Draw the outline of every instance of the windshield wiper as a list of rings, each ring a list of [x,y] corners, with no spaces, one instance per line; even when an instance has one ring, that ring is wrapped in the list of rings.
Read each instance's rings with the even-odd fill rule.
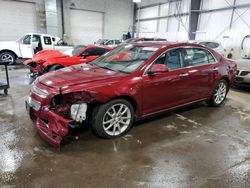
[[[129,74],[129,72],[121,70],[117,70],[117,71],[122,73]]]
[[[114,70],[106,66],[99,66],[102,68],[110,70],[114,72],[116,72],[116,70]]]

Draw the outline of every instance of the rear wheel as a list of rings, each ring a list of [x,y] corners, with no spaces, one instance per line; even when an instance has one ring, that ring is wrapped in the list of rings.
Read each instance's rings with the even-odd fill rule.
[[[59,65],[54,65],[49,68],[49,72],[50,72],[63,68],[63,66]]]
[[[14,64],[16,60],[16,57],[14,53],[10,52],[1,52],[0,55],[0,61],[1,61],[7,64]]]
[[[94,115],[93,119],[93,123],[92,125],[94,130],[100,137],[107,138],[112,138],[120,136],[126,133],[131,127],[133,123],[134,119],[134,110],[132,105],[128,101],[121,99],[116,99],[100,106],[97,111]]]
[[[208,100],[208,104],[212,106],[219,106],[223,103],[225,99],[229,89],[229,85],[227,81],[223,79],[224,80],[220,80],[216,87],[210,100],[209,102]]]

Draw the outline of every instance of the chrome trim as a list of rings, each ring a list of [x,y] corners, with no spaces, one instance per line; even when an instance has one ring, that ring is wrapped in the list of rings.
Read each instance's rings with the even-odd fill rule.
[[[41,103],[35,100],[30,97],[29,97],[27,101],[30,107],[31,107],[36,111],[38,111],[41,107]]]
[[[179,105],[178,105],[174,107],[166,108],[161,110],[155,111],[157,112],[152,112],[147,114],[143,114],[142,117],[143,118],[156,114],[157,114],[169,111],[182,107],[187,106],[191,104],[198,103],[204,101],[205,101],[209,98],[201,98],[203,99],[194,100],[196,101],[189,102]]]
[[[38,96],[42,98],[46,98],[48,94],[48,92],[37,87],[36,85],[32,84],[31,88],[31,92]]]
[[[186,48],[195,48],[205,50],[211,54],[215,60],[215,62],[213,63],[206,64],[202,64],[194,66],[190,66],[184,67],[178,69],[172,70],[167,71],[169,72],[179,70],[188,68],[197,67],[203,66],[205,65],[214,64],[218,63],[218,61],[213,54],[214,53],[211,53],[208,49],[201,47],[189,46],[185,46],[183,47],[175,47],[168,49],[160,54],[154,61],[149,64],[151,65],[148,65],[144,72],[142,76],[147,75],[148,75],[148,71],[150,68],[155,62],[158,58],[165,53],[166,53],[171,50],[183,48],[185,49]]]

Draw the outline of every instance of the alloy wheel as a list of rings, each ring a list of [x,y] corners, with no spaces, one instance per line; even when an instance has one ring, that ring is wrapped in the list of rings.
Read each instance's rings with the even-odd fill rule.
[[[130,109],[124,104],[115,104],[109,108],[104,115],[103,120],[103,126],[105,133],[111,136],[117,136],[125,132],[130,124],[132,118]]]
[[[9,54],[3,54],[1,57],[1,61],[4,62],[8,62],[12,63],[14,60],[13,56],[12,56]]]
[[[220,82],[216,89],[214,96],[214,102],[217,104],[219,104],[223,102],[226,96],[227,92],[227,87],[225,83],[224,82]]]

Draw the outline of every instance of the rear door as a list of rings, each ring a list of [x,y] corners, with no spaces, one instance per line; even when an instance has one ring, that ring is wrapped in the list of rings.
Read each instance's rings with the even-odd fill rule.
[[[200,48],[195,48],[192,47],[184,49],[186,50],[185,61],[188,62],[189,66],[188,72],[190,79],[189,91],[192,96],[192,100],[197,100],[208,97],[210,94],[213,87],[215,85],[216,79],[218,76],[218,64],[213,56],[208,50]]]
[[[185,103],[190,100],[191,96],[188,86],[189,86],[189,78],[188,71],[189,69],[184,61],[184,57],[183,55],[184,49],[180,48],[169,50],[157,58],[153,64],[167,64],[169,71],[159,73],[152,75],[145,73],[143,76],[143,92],[142,96],[143,102],[143,113],[146,114],[151,113],[168,108],[174,107]]]
[[[49,36],[42,36],[42,48],[48,50],[54,49],[54,44],[53,46],[52,38]]]

